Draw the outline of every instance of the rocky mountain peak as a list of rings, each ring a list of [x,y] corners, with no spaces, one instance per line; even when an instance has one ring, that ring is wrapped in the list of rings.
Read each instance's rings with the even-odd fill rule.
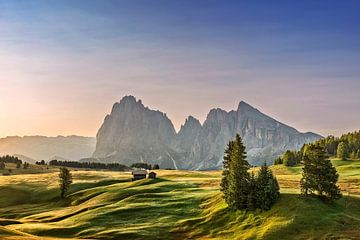
[[[114,105],[112,112],[105,119],[97,135],[97,143],[96,150],[93,156],[98,159],[109,162],[118,162],[130,165],[135,162],[145,162],[153,164],[157,163],[164,168],[201,169],[208,169],[221,168],[221,165],[224,149],[229,140],[233,139],[236,133],[240,134],[244,141],[248,154],[248,159],[251,164],[257,164],[262,163],[264,159],[271,161],[288,149],[294,150],[299,148],[305,143],[317,140],[321,136],[314,134],[304,134],[264,114],[244,101],[240,102],[237,109],[228,112],[219,108],[211,109],[203,125],[196,118],[189,116],[177,134],[169,118],[162,112],[149,109],[133,96],[126,96]]]
[[[240,101],[238,105],[237,112],[259,112],[260,114],[260,111],[244,101]]]

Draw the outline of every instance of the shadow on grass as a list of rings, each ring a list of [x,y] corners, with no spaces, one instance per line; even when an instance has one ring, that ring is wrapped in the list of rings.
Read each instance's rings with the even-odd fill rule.
[[[346,197],[334,203],[325,203],[316,198],[306,197],[296,194],[282,194],[279,202],[275,204],[271,210],[267,211],[235,211],[228,208],[225,203],[220,194],[216,194],[215,196],[208,198],[202,206],[203,210],[200,216],[187,220],[183,221],[174,232],[180,232],[187,233],[190,238],[206,237],[213,238],[228,238],[247,239],[251,238],[274,239],[290,239],[324,238],[350,238],[355,234],[360,235],[360,230],[357,230],[354,234],[354,229],[360,229],[360,198],[354,197]]]

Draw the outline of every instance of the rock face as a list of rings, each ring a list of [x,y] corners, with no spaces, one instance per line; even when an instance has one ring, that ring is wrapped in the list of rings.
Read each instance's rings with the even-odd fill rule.
[[[233,139],[237,132],[242,136],[247,149],[249,162],[255,165],[262,164],[266,160],[269,164],[277,156],[289,149],[298,149],[305,143],[314,141],[322,137],[313,133],[301,133],[294,129],[271,118],[244,102],[240,102],[236,111],[227,112],[221,109],[211,109],[203,125],[192,116],[188,117],[178,133],[176,133],[172,123],[163,112],[151,110],[138,101],[132,96],[126,96],[118,103],[114,104],[111,114],[107,115],[97,135],[96,150],[93,155],[94,159],[107,162],[118,162],[129,165],[136,162],[158,163],[162,168],[195,169],[212,169],[221,168],[224,149],[229,140]]]
[[[172,123],[165,114],[159,111],[155,111],[145,107],[141,102],[141,100],[137,101],[133,96],[125,96],[119,103],[115,103],[112,109],[111,114],[106,116],[103,124],[97,134],[97,142],[95,151],[93,157],[98,158],[106,162],[119,162],[129,165],[136,162],[158,162],[164,167],[174,167],[174,163],[171,159],[173,154],[172,146],[175,140],[176,133]]]

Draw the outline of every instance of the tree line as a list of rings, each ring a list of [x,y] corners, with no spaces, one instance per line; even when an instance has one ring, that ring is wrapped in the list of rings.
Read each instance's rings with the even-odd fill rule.
[[[141,168],[149,170],[153,170],[160,169],[160,168],[159,164],[155,164],[153,165],[145,163],[135,163],[133,164],[129,167],[134,168]]]
[[[51,160],[48,165],[65,167],[78,168],[98,169],[103,169],[117,171],[127,171],[131,169],[127,166],[122,164],[116,163],[110,163],[90,162],[85,162],[71,161],[67,161]]]
[[[26,162],[23,163],[18,157],[10,156],[11,155],[7,155],[0,157],[0,170],[2,170],[6,168],[6,167],[5,163],[11,163],[16,164],[16,168],[19,169],[22,167],[24,168],[22,169],[26,169],[30,168],[30,164]],[[10,168],[9,170],[11,170]]]
[[[287,166],[295,166],[303,162],[307,150],[311,147],[319,147],[323,149],[325,153],[330,157],[337,157],[343,160],[350,159],[360,159],[360,131],[355,131],[355,132],[344,134],[340,137],[329,136],[318,140],[313,143],[305,144],[302,147],[299,151],[287,151],[279,158],[275,159],[274,164],[283,164]]]
[[[12,156],[8,155],[4,155],[6,156],[1,156],[0,158],[0,162],[7,163],[11,163],[18,164],[18,163],[22,164],[22,160],[21,160],[17,157]]]

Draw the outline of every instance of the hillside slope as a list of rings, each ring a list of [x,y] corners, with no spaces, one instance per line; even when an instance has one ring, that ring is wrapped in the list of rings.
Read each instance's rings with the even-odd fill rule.
[[[0,176],[0,190],[2,194],[0,205],[0,236],[17,235],[17,239],[29,239],[20,235],[29,234],[35,236],[99,239],[268,239],[357,239],[360,233],[360,161],[345,161],[333,160],[340,172],[340,185],[343,190],[344,198],[332,204],[326,204],[316,199],[306,198],[299,195],[298,182],[300,178],[300,169],[277,166],[273,168],[278,177],[282,193],[280,201],[268,212],[229,211],[219,192],[220,171],[199,172],[193,171],[157,171],[160,178],[153,180],[147,179],[129,183],[130,173],[82,171],[74,171],[74,182],[68,199],[62,201],[58,197],[59,192],[55,181],[56,173],[9,176]]]

